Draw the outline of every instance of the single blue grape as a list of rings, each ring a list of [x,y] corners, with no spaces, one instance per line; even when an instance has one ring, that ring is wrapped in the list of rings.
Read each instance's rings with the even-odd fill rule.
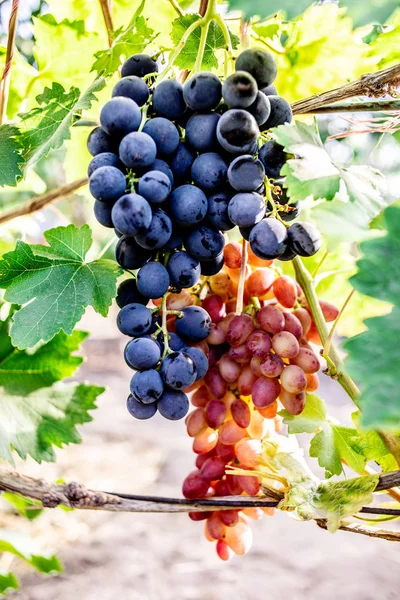
[[[109,152],[105,152],[95,155],[89,164],[88,169],[88,176],[90,177],[95,170],[101,167],[106,166],[112,166],[118,168],[122,170],[124,167],[119,158],[116,154]]]
[[[126,185],[126,177],[118,168],[111,166],[103,166],[95,170],[92,174],[89,180],[89,188],[92,195],[96,200],[107,203],[112,203],[125,193]]]
[[[185,133],[186,137],[186,140],[195,151],[199,152],[211,152],[217,145],[216,129],[220,117],[219,113],[211,112],[209,113],[197,113],[190,117],[186,125]]]
[[[121,73],[121,77],[132,76],[143,77],[148,74],[158,72],[158,65],[156,61],[148,55],[144,54],[135,54],[130,57],[126,60],[122,66]]]
[[[153,417],[157,411],[157,403],[155,402],[149,404],[145,404],[136,399],[131,393],[127,400],[127,408],[130,414],[137,419],[143,420],[148,419]]]
[[[250,113],[242,109],[230,109],[221,116],[217,126],[217,139],[223,149],[233,154],[247,154],[256,151],[259,132],[259,128],[255,119]]]
[[[221,188],[226,184],[228,167],[222,157],[218,154],[214,152],[207,152],[198,156],[193,163],[191,170],[192,177],[195,184],[200,188],[208,192],[214,192]]]
[[[249,113],[253,115],[256,121],[259,126],[263,125],[267,120],[270,114],[271,110],[271,105],[269,100],[267,96],[260,91],[259,91],[254,102],[246,109]]]
[[[163,173],[168,176],[169,179],[171,184],[171,189],[174,184],[174,176],[168,164],[164,160],[156,158],[156,159],[149,168],[148,172],[153,171],[159,171]]]
[[[242,52],[235,61],[235,71],[242,70],[251,74],[257,82],[259,89],[270,85],[276,77],[277,73],[277,67],[274,57],[268,52],[263,49],[257,48],[251,48]]]
[[[121,233],[128,235],[136,235],[145,231],[149,228],[152,220],[152,211],[148,202],[141,196],[135,193],[132,193],[121,196],[112,209],[112,217],[114,225]]]
[[[116,97],[120,96],[129,98],[134,101],[135,101],[138,106],[143,106],[147,101],[149,97],[149,90],[147,85],[143,79],[133,75],[124,77],[117,82],[112,91],[112,97]]]
[[[186,345],[186,344],[182,338],[175,333],[169,333],[169,338],[168,342],[169,348],[173,351],[179,351],[183,349]]]
[[[165,117],[171,120],[179,119],[185,112],[186,108],[186,104],[183,98],[183,88],[182,84],[175,80],[164,80],[155,87],[152,98],[152,105],[157,115]]]
[[[289,246],[287,246],[286,250],[280,255],[279,256],[278,260],[280,261],[284,261],[284,262],[293,260],[297,255],[295,251]]]
[[[206,111],[216,108],[221,100],[222,85],[218,77],[214,74],[207,72],[199,72],[186,81],[183,87],[183,97],[187,105],[192,109],[196,111]]]
[[[139,107],[134,101],[129,98],[119,96],[111,99],[104,105],[100,113],[100,122],[102,127],[109,135],[121,138],[132,132],[137,131],[141,122],[141,112]]]
[[[150,369],[135,373],[132,378],[130,384],[130,389],[133,396],[138,400],[144,404],[151,404],[157,401],[161,396],[164,390],[162,379],[158,372],[154,369]]]
[[[152,322],[152,316],[150,310],[141,304],[137,303],[133,303],[125,306],[119,311],[117,318],[117,326],[121,333],[134,337],[135,336],[140,336],[146,334],[150,329]]]
[[[224,238],[221,232],[217,231],[205,226],[200,226],[189,233],[185,242],[185,248],[192,256],[201,261],[213,260],[223,251],[224,245]]]
[[[112,204],[107,204],[98,200],[95,200],[94,207],[94,214],[98,222],[103,226],[109,228],[113,228],[113,223],[111,214],[112,212]]]
[[[261,127],[261,130],[264,131],[277,126],[287,123],[291,123],[293,116],[292,110],[289,103],[286,100],[279,96],[269,96],[269,100],[271,108],[270,114],[268,118]]]
[[[288,228],[287,232],[289,245],[296,254],[305,257],[310,257],[317,253],[321,246],[321,237],[317,228],[309,223],[299,221]]]
[[[231,220],[234,224],[240,227],[250,227],[262,220],[266,212],[265,201],[261,196],[255,192],[244,192],[234,195],[228,206],[228,213]]]
[[[258,89],[256,81],[251,74],[245,71],[241,71],[237,70],[224,81],[222,88],[222,97],[229,108],[247,108],[256,100]]]
[[[216,274],[220,272],[224,265],[224,255],[222,251],[217,257],[209,261],[200,262],[201,275],[206,276],[211,276]]]
[[[161,355],[159,345],[149,337],[143,337],[139,338],[136,338],[130,341],[126,346],[124,352],[124,357],[128,366],[136,370],[140,370],[151,369],[157,365]]]
[[[178,130],[172,122],[163,117],[155,117],[155,118],[148,120],[143,127],[143,132],[149,135],[155,142],[157,149],[157,156],[167,156],[175,152],[179,143],[179,135]]]
[[[208,197],[208,203],[207,220],[212,228],[224,231],[231,230],[234,226],[228,215],[228,206],[232,195],[225,192],[218,192]]]
[[[172,250],[181,249],[181,248],[183,244],[183,236],[177,229],[173,227],[172,233],[171,236],[166,244],[165,243],[164,249],[167,250]]]
[[[137,243],[144,248],[150,250],[156,250],[164,247],[170,238],[172,233],[172,222],[166,213],[158,208],[153,211],[152,219],[148,230],[135,236]]]
[[[88,137],[87,146],[89,153],[93,156],[106,152],[115,153],[118,149],[119,142],[118,142],[110,136],[100,127],[95,127],[90,133]]]
[[[191,178],[191,168],[193,163],[195,159],[195,155],[188,147],[184,142],[180,142],[176,151],[170,160],[171,169],[175,179],[180,182],[185,181]]]
[[[189,306],[182,309],[183,316],[176,319],[176,330],[179,335],[190,342],[196,343],[207,338],[211,330],[211,319],[207,311],[198,306]]]
[[[155,170],[151,170],[144,174],[140,179],[138,185],[138,193],[154,204],[160,204],[168,198],[171,190],[171,181],[165,173]]]
[[[165,384],[170,388],[177,390],[184,390],[193,384],[196,379],[197,373],[193,359],[187,354],[183,352],[172,352],[163,359],[161,364],[160,373]]]
[[[165,390],[157,404],[159,412],[163,417],[169,420],[179,420],[184,418],[188,412],[189,408],[189,400],[185,393],[179,391]]]
[[[196,284],[200,276],[200,266],[199,261],[194,258],[184,251],[172,254],[167,264],[167,269],[169,273],[172,285],[177,288],[189,288]]]
[[[196,380],[200,380],[206,375],[209,365],[208,359],[202,350],[198,348],[189,346],[184,348],[183,352],[189,355],[192,359],[195,365],[197,373]]]
[[[244,155],[236,158],[230,163],[228,171],[228,180],[231,186],[236,190],[242,192],[251,192],[256,190],[263,184],[265,176],[265,171],[262,162],[257,158],[251,155]]]
[[[177,187],[170,196],[169,205],[170,214],[173,221],[178,225],[184,227],[189,227],[198,223],[203,220],[207,212],[207,199],[203,191],[194,185],[187,184]]]
[[[274,218],[266,218],[253,227],[250,236],[250,245],[253,252],[260,258],[267,260],[272,260],[279,257],[286,249],[288,245],[288,239],[286,227]]]
[[[242,237],[247,241],[249,241],[250,237],[251,231],[253,228],[253,226],[249,226],[251,227],[239,227],[239,230]]]
[[[278,94],[276,87],[272,84],[269,85],[261,89],[261,91],[264,95],[269,96],[274,95],[272,96],[277,96]]]
[[[138,303],[146,305],[148,303],[148,299],[143,296],[137,289],[136,279],[130,278],[125,280],[120,283],[117,289],[116,302],[120,309],[121,308],[128,304],[134,303]]]
[[[134,237],[123,235],[118,241],[115,251],[116,260],[123,269],[135,270],[143,266],[152,256],[152,252],[145,249],[138,245]]]
[[[119,149],[119,154],[121,159],[125,166],[134,169],[150,167],[156,159],[157,149],[155,142],[150,136],[143,132],[134,132],[125,136],[122,140]]]
[[[139,269],[137,276],[137,283],[138,289],[145,297],[154,299],[162,297],[167,291],[170,284],[170,278],[167,270],[160,262],[149,262]]]
[[[259,157],[264,167],[266,175],[270,178],[275,179],[279,178],[281,170],[288,158],[288,154],[284,150],[283,146],[282,146],[273,140],[267,142],[259,149]]]

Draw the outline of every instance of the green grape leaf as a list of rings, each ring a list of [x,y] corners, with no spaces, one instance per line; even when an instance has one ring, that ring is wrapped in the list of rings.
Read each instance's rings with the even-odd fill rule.
[[[265,0],[228,0],[229,6],[231,10],[241,10],[247,18],[255,15],[265,17],[272,16],[276,13],[282,11],[288,21],[294,19],[314,3],[310,0],[280,0],[265,2]],[[397,0],[376,0],[366,3],[362,3],[358,0],[340,0],[340,7],[347,7],[347,12],[353,19],[357,26],[367,24],[373,21],[383,23],[387,18],[398,6]]]
[[[62,330],[50,341],[37,347],[32,351],[19,350],[13,347],[9,336],[10,318],[0,323],[0,335],[2,339],[0,346],[0,384],[8,394],[28,394],[37,389],[50,386],[55,382],[72,376],[83,361],[82,357],[73,355],[87,336],[87,332],[76,330],[68,337]]]
[[[390,206],[383,213],[386,232],[385,236],[363,242],[360,246],[362,256],[357,262],[357,272],[350,281],[355,289],[366,295],[383,300],[400,307],[400,207]]]
[[[16,590],[19,588],[18,581],[13,573],[9,572],[0,572],[0,593],[3,597],[7,591],[12,589]]]
[[[96,399],[103,392],[104,388],[92,385],[72,383],[68,384],[58,383],[50,388],[43,388],[28,395],[10,395],[3,393],[0,399],[0,456],[14,465],[12,449],[24,460],[29,455],[39,463],[43,461],[51,462],[55,460],[54,446],[59,448],[71,443],[79,443],[81,439],[76,426],[92,421],[89,411],[96,409]]]
[[[20,152],[21,148],[21,144],[18,139],[19,131],[17,127],[6,124],[0,126],[0,186],[16,186],[18,180],[22,175],[20,165],[23,161]]]
[[[312,433],[319,429],[318,433],[310,441],[310,456],[317,458],[319,465],[325,469],[326,477],[343,474],[342,458],[355,471],[362,473],[366,463],[366,457],[359,453],[352,443],[353,438],[359,434],[356,429],[335,424],[327,420],[325,401],[313,394],[307,394],[305,409],[300,415],[294,416],[284,410],[279,413],[284,419],[284,423],[288,425],[289,434]]]
[[[347,340],[344,344],[344,349],[349,353],[344,365],[349,373],[359,384],[362,392],[359,402],[361,409],[361,425],[365,428],[378,428],[400,432],[400,399],[398,391],[398,376],[397,369],[393,367],[400,364],[400,349],[399,345],[400,333],[400,309],[396,307],[389,315],[367,319],[365,324],[369,330]],[[391,267],[389,262],[387,268]]]
[[[290,196],[297,200],[304,200],[311,194],[315,200],[321,199],[332,200],[339,191],[341,184],[345,187],[349,201],[356,203],[360,210],[367,213],[370,219],[376,216],[385,205],[383,197],[385,191],[383,175],[378,171],[368,166],[353,166],[345,168],[335,164],[325,149],[318,132],[314,126],[299,121],[292,124],[282,125],[271,130],[278,143],[282,145],[287,153],[295,154],[297,158],[289,159],[282,169],[281,174],[287,177],[286,185]]]
[[[94,80],[87,90],[82,93],[74,86],[67,93],[61,84],[53,83],[51,88],[46,87],[42,93],[36,97],[38,105],[27,113],[20,114],[23,127],[18,139],[22,146],[22,155],[28,166],[30,166],[42,158],[47,156],[51,150],[58,150],[66,140],[70,139],[70,127],[81,118],[82,111],[90,108],[97,99],[95,94],[103,89],[106,81],[101,77]]]
[[[394,456],[388,452],[388,450],[379,434],[373,430],[367,431],[358,431],[357,436],[352,439],[351,442],[352,446],[356,452],[365,456],[368,461],[373,461],[377,463],[381,466],[383,471],[387,472],[396,470],[398,466],[397,462]],[[358,412],[352,415],[357,427],[359,425],[360,413]]]
[[[390,314],[369,319],[364,322],[368,330],[346,341],[344,347],[348,354],[345,364],[347,370],[359,383],[362,393],[360,398],[361,414],[361,425],[365,428],[380,428],[400,432],[400,401],[398,390],[397,372],[393,365],[399,364],[400,358],[399,341],[400,327],[400,208],[392,206],[384,211],[384,220],[386,227],[386,235],[363,242],[360,246],[362,256],[357,262],[358,272],[349,280],[354,288],[362,293],[391,303],[395,306]]]
[[[1,498],[9,503],[17,510],[19,514],[23,516],[29,520],[35,520],[43,512],[42,508],[33,509],[34,506],[41,506],[41,501],[28,498],[16,493],[6,492],[2,492]]]
[[[210,69],[218,67],[218,61],[215,55],[215,51],[226,47],[222,30],[216,22],[212,20],[208,31],[202,65],[202,69]],[[179,54],[175,62],[176,66],[182,69],[192,69],[195,63],[199,46],[201,32],[201,28],[197,27],[189,37],[184,47]],[[187,14],[174,20],[172,24],[171,39],[175,47],[179,44],[185,32],[199,17],[197,14]],[[239,42],[239,38],[230,32],[231,41],[234,49],[238,48]]]
[[[5,552],[10,553],[25,561],[40,572],[47,574],[52,573],[60,573],[62,569],[61,563],[55,555],[47,554],[41,554],[41,550],[38,546],[35,540],[20,535],[15,532],[4,529],[2,529],[0,536],[0,552]]]
[[[342,520],[359,512],[363,506],[371,503],[373,497],[372,495],[379,481],[379,474],[363,476],[342,481],[324,482],[319,485],[310,503],[315,516],[313,518],[323,518],[327,520],[327,528],[332,534],[339,528]]]
[[[86,307],[90,304],[101,315],[106,316],[116,290],[116,280],[121,271],[114,261],[102,259],[87,263],[85,257],[92,244],[91,230],[87,224],[79,228],[72,225],[65,227],[59,227],[46,231],[44,235],[49,245],[30,245],[18,240],[15,250],[4,254],[0,264],[0,288],[6,288],[5,299],[16,304],[25,305],[14,313],[10,332],[12,344],[21,350],[32,347],[41,341],[48,342],[62,329],[68,336],[82,316]]]
[[[145,4],[145,0],[143,0],[135,12],[132,18],[126,27],[115,32],[112,47],[106,50],[102,50],[94,54],[96,60],[92,66],[91,70],[100,72],[105,78],[116,72],[121,65],[121,57],[127,58],[136,53],[140,53],[155,39],[154,30],[149,27],[146,20],[142,15]]]

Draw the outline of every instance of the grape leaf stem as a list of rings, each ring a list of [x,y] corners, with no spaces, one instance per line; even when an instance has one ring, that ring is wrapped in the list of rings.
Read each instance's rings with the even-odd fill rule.
[[[303,291],[323,345],[324,347],[329,337],[328,327],[326,322],[316,294],[314,281],[311,275],[304,265],[300,257],[298,256],[292,260],[295,271],[296,279]],[[361,392],[353,380],[343,369],[343,363],[334,344],[330,343],[329,351],[326,355],[330,364],[330,373],[333,368],[335,372],[331,375],[341,386],[357,407],[360,408],[360,400]],[[377,431],[389,452],[394,456],[400,467],[400,439],[393,434],[387,432]]]

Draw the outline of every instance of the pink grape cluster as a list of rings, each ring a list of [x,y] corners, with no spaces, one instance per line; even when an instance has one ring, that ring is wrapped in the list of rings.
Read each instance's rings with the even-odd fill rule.
[[[279,407],[294,415],[300,414],[305,406],[306,392],[314,392],[318,387],[319,359],[309,341],[318,342],[316,330],[300,288],[292,278],[282,275],[278,276],[272,268],[258,266],[257,270],[248,272],[245,291],[250,287],[252,298],[260,281],[264,290],[257,296],[269,298],[249,306],[245,313],[237,315],[233,310],[234,297],[229,298],[235,288],[235,268],[225,267],[222,272],[210,279],[211,290],[220,293],[209,293],[202,302],[202,306],[209,314],[212,320],[211,332],[201,347],[209,357],[209,369],[203,380],[197,383],[191,401],[194,409],[186,419],[187,433],[193,440],[193,451],[197,454],[195,470],[187,476],[183,484],[183,495],[189,499],[247,494],[253,496],[260,492],[260,483],[257,476],[230,474],[226,467],[236,467],[250,471],[258,468],[262,440],[280,428]],[[252,535],[248,519],[259,519],[264,512],[271,513],[272,509],[252,509],[189,513],[192,520],[205,520],[205,534],[208,540],[216,542],[216,551],[221,559],[228,560],[232,554],[245,554],[251,546]],[[338,313],[332,304],[320,302],[326,319],[333,320]],[[233,251],[229,243],[225,250],[225,256]]]

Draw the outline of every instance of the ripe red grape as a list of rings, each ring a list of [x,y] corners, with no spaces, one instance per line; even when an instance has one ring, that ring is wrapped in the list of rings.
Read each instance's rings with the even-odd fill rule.
[[[267,378],[262,376],[257,379],[253,386],[252,394],[252,398],[254,405],[258,408],[264,408],[273,402],[278,398],[281,388],[281,387],[277,378]]]
[[[305,390],[307,386],[307,381],[306,376],[303,370],[298,366],[294,365],[286,366],[281,375],[280,379],[282,387],[287,391],[293,394],[297,394]]]
[[[285,324],[285,320],[282,312],[278,308],[274,306],[269,305],[261,308],[257,315],[257,319],[259,324],[261,328],[269,333],[276,334],[284,330]]]
[[[299,349],[299,345],[298,341],[294,335],[285,331],[283,331],[273,336],[272,341],[272,348],[280,357],[285,358],[293,358],[298,355]]]

